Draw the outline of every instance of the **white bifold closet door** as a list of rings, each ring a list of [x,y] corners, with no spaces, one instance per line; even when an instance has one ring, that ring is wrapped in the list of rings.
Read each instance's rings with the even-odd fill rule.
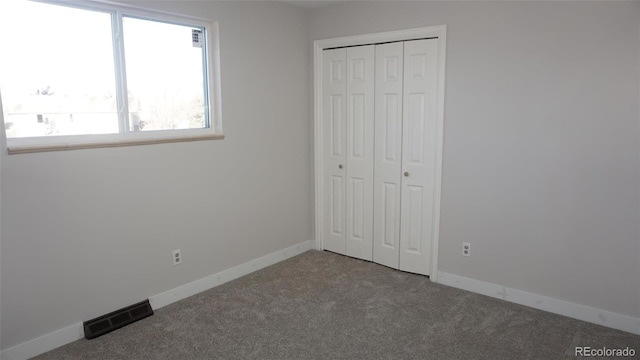
[[[374,185],[374,261],[393,268],[399,268],[400,229],[402,155],[403,73],[403,41],[376,46],[375,97],[375,162]]]
[[[323,54],[323,220],[323,249],[362,259],[369,260],[406,271],[429,275],[434,224],[433,220],[436,142],[435,138],[438,39],[428,39],[326,50]]]
[[[374,45],[327,50],[323,54],[323,136],[325,140],[323,149],[324,207],[323,243],[325,249],[342,254],[371,261],[373,257],[373,204],[374,100]]]
[[[375,127],[374,222],[374,261],[400,270],[429,275],[433,234],[433,219],[436,139],[435,134],[437,83],[437,39],[428,39],[376,45]]]

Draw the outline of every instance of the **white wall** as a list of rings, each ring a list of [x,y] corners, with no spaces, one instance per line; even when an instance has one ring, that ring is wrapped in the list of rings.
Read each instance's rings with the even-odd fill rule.
[[[2,349],[7,348],[50,332],[98,316],[219,271],[312,238],[311,185],[309,99],[308,15],[305,9],[282,3],[178,2],[161,1],[142,5],[220,21],[221,38],[222,102],[225,140],[92,150],[83,150],[8,156],[2,150],[1,169],[2,220],[1,283]],[[183,264],[172,266],[171,250],[182,249]]]
[[[635,317],[640,317],[639,148],[639,36],[640,2],[353,2],[312,10],[310,40],[447,24],[447,55],[444,158],[439,266],[442,271]],[[460,255],[462,241],[472,242],[472,256],[468,258]]]

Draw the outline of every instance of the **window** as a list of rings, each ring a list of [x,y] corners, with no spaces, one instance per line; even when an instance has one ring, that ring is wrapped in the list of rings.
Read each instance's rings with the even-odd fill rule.
[[[0,3],[0,44],[3,54],[0,58],[0,95],[3,119],[9,152],[64,149],[80,147],[112,146],[171,141],[222,138],[216,30],[211,23],[196,19],[85,1],[56,1],[38,2],[22,0]]]

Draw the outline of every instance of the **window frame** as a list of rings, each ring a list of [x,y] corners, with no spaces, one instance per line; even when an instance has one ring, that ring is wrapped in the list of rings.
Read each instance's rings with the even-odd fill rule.
[[[218,22],[201,18],[121,4],[108,3],[100,0],[28,0],[39,3],[111,14],[111,29],[115,76],[119,132],[110,134],[89,134],[12,138],[8,138],[4,129],[4,113],[2,109],[2,96],[0,92],[0,119],[2,123],[2,132],[9,154],[91,148],[113,147],[189,141],[224,139],[222,126],[219,35]],[[196,129],[130,131],[129,122],[126,75],[126,67],[122,27],[124,17],[167,23],[204,29],[205,43],[203,47],[203,78],[207,84],[204,88],[204,107],[209,120],[208,127]]]

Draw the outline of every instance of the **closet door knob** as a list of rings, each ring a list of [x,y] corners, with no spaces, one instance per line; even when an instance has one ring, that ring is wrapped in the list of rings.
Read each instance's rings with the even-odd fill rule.
[[[404,176],[407,177],[409,176],[409,172],[404,172]]]
[[[341,165],[340,163],[338,166],[339,169],[342,169],[343,167],[342,163]]]

